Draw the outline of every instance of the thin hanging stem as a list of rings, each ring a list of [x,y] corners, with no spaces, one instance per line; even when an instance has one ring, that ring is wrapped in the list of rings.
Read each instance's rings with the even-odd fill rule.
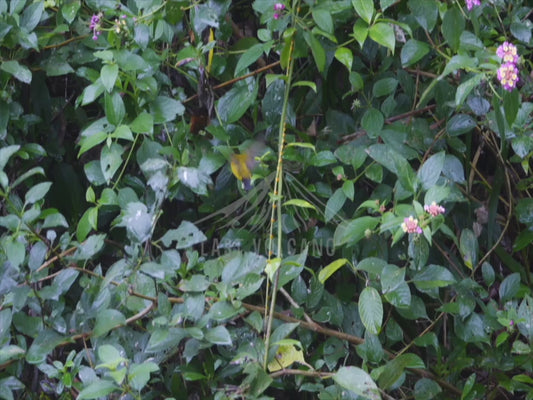
[[[278,156],[276,172],[274,183],[273,200],[269,234],[268,257],[269,261],[272,259],[274,238],[274,225],[277,221],[277,243],[276,254],[279,264],[273,277],[272,281],[273,283],[271,293],[270,306],[268,306],[268,295],[269,289],[267,280],[267,295],[265,311],[265,315],[267,315],[265,335],[265,353],[263,366],[266,371],[268,363],[268,354],[270,346],[270,339],[275,306],[277,294],[282,255],[282,220],[281,202],[283,195],[283,154],[285,142],[286,126],[286,121],[294,62],[292,55],[294,50],[294,38],[290,42],[289,59],[289,64],[286,71],[285,88],[279,131],[278,142]]]

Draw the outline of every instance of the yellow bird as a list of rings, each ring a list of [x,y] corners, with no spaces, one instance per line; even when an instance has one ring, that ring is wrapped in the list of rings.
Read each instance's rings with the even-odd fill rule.
[[[252,188],[251,182],[252,172],[257,164],[254,157],[247,153],[241,154],[232,154],[230,164],[231,170],[234,175],[238,180],[242,181],[244,189],[248,191]]]
[[[241,154],[232,154],[230,160],[230,165],[232,173],[238,180],[242,181],[244,189],[248,191],[252,188],[251,180],[253,172],[259,162],[255,159],[265,147],[262,143],[256,142]]]

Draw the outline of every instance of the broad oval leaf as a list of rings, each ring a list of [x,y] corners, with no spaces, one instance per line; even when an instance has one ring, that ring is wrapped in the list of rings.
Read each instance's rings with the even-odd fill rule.
[[[379,218],[366,216],[358,218],[348,221],[344,221],[336,228],[334,235],[334,246],[341,246],[348,243],[352,245],[356,243],[364,237],[367,230],[373,230],[379,224]]]
[[[376,42],[381,45],[388,48],[393,54],[395,47],[395,35],[393,27],[389,24],[381,22],[379,22],[369,28],[369,37]]]
[[[374,288],[369,286],[362,291],[359,297],[358,308],[362,323],[369,332],[376,335],[380,333],[382,325],[383,315],[383,306],[381,298],[378,291]]]

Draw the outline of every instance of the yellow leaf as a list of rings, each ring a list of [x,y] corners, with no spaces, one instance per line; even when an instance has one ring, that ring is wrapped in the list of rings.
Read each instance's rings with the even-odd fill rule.
[[[302,350],[297,349],[294,345],[280,345],[277,352],[275,357],[268,365],[268,369],[271,373],[288,367],[295,362],[302,364],[306,364],[303,354]]]

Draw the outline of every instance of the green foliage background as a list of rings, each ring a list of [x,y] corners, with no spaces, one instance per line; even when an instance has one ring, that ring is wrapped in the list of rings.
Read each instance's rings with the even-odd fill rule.
[[[483,0],[469,11],[463,1],[409,0],[292,0],[275,10],[276,1],[71,0],[0,0],[0,398],[119,398],[230,399],[234,398],[405,399],[533,398],[533,305],[531,282],[533,212],[530,159],[533,150],[531,56],[532,10],[527,1]],[[495,74],[502,63],[495,51],[506,40],[518,46],[519,87],[509,92],[501,88]],[[246,192],[228,168],[232,153],[245,152],[260,142],[253,189]],[[402,224],[410,216],[416,219],[421,233],[405,233]],[[446,210],[434,217],[424,209],[434,202]]]

